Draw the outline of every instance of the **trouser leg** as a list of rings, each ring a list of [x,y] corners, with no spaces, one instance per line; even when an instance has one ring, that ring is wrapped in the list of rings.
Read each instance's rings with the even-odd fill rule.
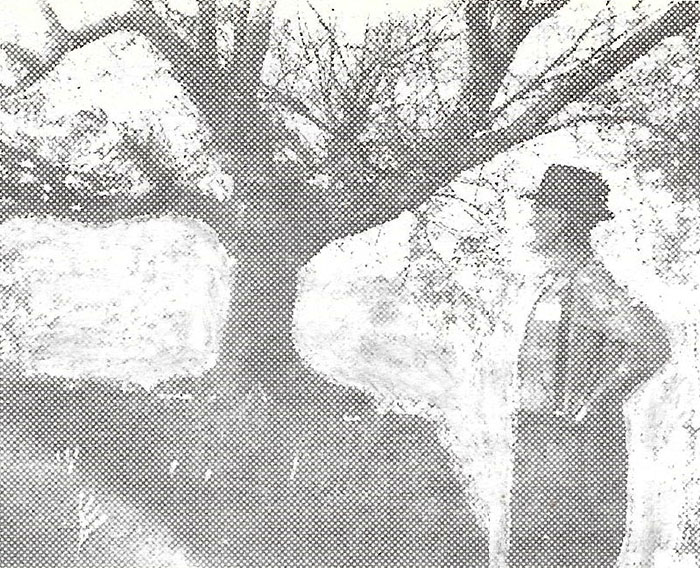
[[[602,567],[614,565],[622,541],[626,506],[625,487],[627,463],[624,439],[624,424],[618,419],[579,424],[554,416],[521,413],[516,419],[516,441],[513,486],[511,500],[511,544],[509,561],[510,567]]]

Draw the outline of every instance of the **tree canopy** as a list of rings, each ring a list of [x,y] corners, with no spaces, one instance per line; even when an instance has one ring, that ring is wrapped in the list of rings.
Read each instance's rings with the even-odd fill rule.
[[[569,109],[596,101],[601,111],[585,120],[602,121],[625,110],[624,94],[609,85],[614,77],[670,37],[691,32],[700,16],[691,2],[673,2],[656,10],[640,1],[622,15],[603,5],[579,30],[565,28],[557,18],[563,11],[576,9],[576,2],[499,2],[484,0],[456,0],[410,15],[395,15],[366,24],[361,38],[348,38],[336,21],[309,2],[304,16],[283,14],[274,0],[233,2],[210,0],[187,4],[136,0],[126,9],[115,4],[114,13],[70,23],[49,0],[37,2],[47,29],[39,50],[11,40],[0,44],[4,69],[1,105],[4,117],[30,116],[30,120],[52,122],[42,109],[51,102],[51,90],[81,81],[79,57],[70,68],[71,56],[104,43],[117,58],[131,50],[154,60],[151,78],[164,77],[174,85],[165,95],[170,110],[159,120],[116,118],[105,105],[77,110],[62,118],[60,141],[46,143],[55,133],[23,133],[4,120],[2,130],[5,206],[15,213],[46,214],[92,222],[169,212],[200,217],[211,223],[230,248],[243,240],[249,245],[272,227],[294,238],[295,246],[309,254],[328,241],[379,224],[421,204],[464,171],[513,146],[565,125]],[[529,76],[517,76],[537,35],[549,41],[561,36],[562,51],[531,64]],[[170,142],[164,125],[175,113],[192,117],[192,128],[176,135],[187,138],[189,156]],[[113,60],[115,67],[100,69],[101,75],[113,74],[136,59]]]

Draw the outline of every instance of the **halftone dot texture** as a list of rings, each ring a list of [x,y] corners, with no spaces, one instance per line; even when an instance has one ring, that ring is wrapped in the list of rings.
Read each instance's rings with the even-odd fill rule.
[[[166,381],[153,363],[186,360],[185,372],[202,365],[202,354],[185,353],[166,338],[158,344],[159,329],[169,334],[186,312],[155,323],[139,357],[150,361],[127,389],[118,383],[129,362],[106,360],[96,344],[101,337],[78,334],[96,366],[68,379],[29,374],[19,363],[48,357],[62,341],[35,342],[27,354],[22,316],[31,319],[30,284],[14,281],[24,262],[22,246],[8,246],[6,304],[14,304],[3,329],[20,353],[8,353],[3,371],[0,425],[0,567],[301,567],[486,566],[488,537],[470,514],[463,487],[438,437],[436,425],[420,418],[377,414],[369,397],[327,383],[298,362],[290,339],[297,269],[331,239],[372,225],[370,203],[347,215],[347,205],[359,198],[349,182],[368,183],[364,178],[352,179],[356,156],[344,155],[340,131],[330,164],[311,164],[318,169],[340,168],[331,188],[306,183],[313,176],[294,158],[284,155],[285,145],[295,142],[279,116],[273,118],[259,79],[269,39],[264,15],[246,7],[218,11],[239,19],[236,50],[219,60],[213,50],[218,32],[211,29],[215,3],[204,0],[198,38],[210,51],[199,52],[178,35],[191,21],[174,31],[148,2],[137,2],[128,16],[104,22],[120,34],[107,38],[99,27],[67,38],[67,50],[102,40],[96,53],[101,65],[93,80],[94,107],[61,124],[61,135],[38,140],[39,152],[2,144],[4,208],[9,216],[52,215],[93,225],[85,235],[106,239],[113,221],[126,218],[147,231],[155,226],[141,217],[159,217],[163,222],[161,246],[144,247],[144,251],[184,255],[197,266],[196,254],[172,250],[203,243],[200,230],[165,232],[180,217],[201,219],[213,228],[231,259],[232,308],[222,331],[217,363],[202,376],[178,376]],[[100,108],[106,77],[123,72],[132,75],[134,99],[146,98],[151,106],[145,113],[126,108],[126,126]],[[83,265],[67,262],[55,250],[46,254],[46,285],[52,274],[80,275]],[[390,185],[375,207],[404,207],[403,189]],[[160,263],[146,253],[137,261],[114,259],[146,274]],[[27,83],[46,71],[44,62],[17,51],[29,70]],[[87,176],[75,163],[81,152],[102,157]],[[14,237],[23,243],[22,228],[42,229],[42,220],[16,221]],[[160,111],[158,96],[176,109],[157,124],[148,114]],[[73,60],[67,89],[84,78]],[[40,101],[62,85],[57,81],[33,95]],[[168,302],[175,284],[148,304]],[[62,329],[56,322],[44,322],[47,336]],[[143,68],[155,75],[151,94]],[[180,279],[194,279],[185,261]],[[188,111],[205,124],[198,132]],[[127,324],[120,340],[132,345]],[[132,54],[129,70],[119,55]],[[124,309],[120,298],[112,298],[117,312]],[[167,72],[152,63],[169,60]],[[81,230],[72,225],[68,232],[80,239]],[[61,31],[49,8],[47,19]]]
[[[328,384],[301,364],[293,348],[291,326],[297,272],[325,243],[383,222],[420,203],[463,171],[544,130],[547,121],[568,103],[580,99],[667,36],[681,32],[695,15],[685,4],[602,54],[592,68],[566,75],[547,104],[524,113],[508,136],[488,131],[491,107],[518,45],[532,26],[553,14],[563,3],[475,2],[480,20],[461,13],[462,21],[477,22],[469,49],[484,60],[470,68],[489,70],[482,78],[466,78],[465,58],[452,79],[465,83],[464,93],[445,101],[437,89],[427,98],[439,112],[421,107],[421,88],[410,113],[394,107],[393,95],[385,101],[390,125],[414,121],[408,132],[375,132],[370,119],[373,93],[364,88],[383,71],[398,85],[402,72],[366,63],[354,66],[352,79],[338,86],[340,54],[328,57],[318,74],[330,73],[318,96],[327,108],[310,108],[298,92],[275,92],[261,81],[270,47],[272,2],[230,3],[200,0],[198,16],[172,13],[168,3],[136,0],[130,11],[72,33],[65,29],[48,2],[41,3],[48,30],[59,38],[43,59],[21,47],[3,49],[25,72],[2,94],[24,92],[11,102],[20,109],[25,92],[33,112],[49,94],[31,91],[31,83],[53,70],[70,53],[118,31],[119,51],[148,43],[150,57],[168,61],[159,71],[179,85],[163,97],[181,105],[182,119],[169,116],[159,127],[136,112],[114,125],[99,107],[77,112],[75,124],[46,147],[35,140],[1,141],[3,205],[6,215],[48,214],[90,223],[168,214],[204,220],[216,233],[232,260],[232,307],[224,329],[217,364],[202,377],[177,377],[150,391],[121,389],[97,378],[76,383],[38,377],[27,379],[18,365],[5,365],[0,440],[0,566],[227,567],[459,567],[488,565],[487,536],[468,512],[466,497],[433,425],[421,418],[377,414],[366,396]],[[577,550],[581,565],[604,565],[619,545],[625,462],[619,405],[624,394],[612,389],[579,425],[553,415],[547,405],[518,415],[511,558],[513,566],[577,566],[568,554]],[[603,376],[632,345],[632,380],[645,374],[636,368],[648,353],[656,357],[655,341],[641,339],[656,323],[639,307],[631,330],[595,316],[609,309],[584,293],[583,305],[572,319],[562,348],[560,328],[533,330],[524,349],[558,349],[579,372],[565,373],[563,384],[584,395],[597,378],[587,371],[594,366]],[[366,35],[376,53],[387,43],[409,45],[413,35],[392,24]],[[99,166],[77,160],[64,146],[97,148]],[[314,129],[322,129],[328,146],[320,153],[300,141]],[[418,75],[437,60],[421,51],[408,65]],[[608,280],[595,273],[585,287],[609,294]],[[314,54],[338,48],[333,38],[301,49]],[[566,201],[578,184],[551,191],[551,200]],[[598,329],[603,342],[584,349],[575,346]],[[301,133],[287,127],[290,113],[306,117]],[[184,146],[173,145],[167,128],[186,130]],[[449,114],[454,104],[465,104],[456,120]],[[231,25],[217,27],[218,16],[231,18]],[[394,151],[380,138],[393,134]],[[235,47],[220,49],[229,33]],[[461,33],[445,26],[444,39]],[[295,80],[302,84],[307,72],[297,70]],[[569,385],[570,374],[584,381]],[[533,334],[543,340],[531,348]],[[53,128],[56,117],[43,116]]]
[[[622,405],[629,395],[669,359],[669,342],[659,321],[647,308],[626,293],[599,261],[590,258],[589,233],[598,221],[606,217],[604,201],[607,188],[599,177],[578,168],[554,166],[547,171],[540,190],[536,224],[543,255],[560,256],[530,315],[519,357],[520,409],[515,419],[515,456],[511,504],[510,565],[521,567],[549,566],[592,567],[616,566],[624,537],[627,506],[626,487],[628,463],[625,422]],[[554,200],[553,178],[563,199]],[[593,194],[599,199],[581,200],[580,194]],[[570,221],[573,217],[581,231],[571,231]],[[547,210],[558,212],[553,217],[546,214]],[[552,244],[550,234],[560,240]]]

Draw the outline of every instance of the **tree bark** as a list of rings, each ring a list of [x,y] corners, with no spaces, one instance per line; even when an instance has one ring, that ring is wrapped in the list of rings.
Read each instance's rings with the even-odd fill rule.
[[[397,150],[412,155],[422,152],[425,156],[415,161],[419,166],[407,176],[377,181],[374,187],[353,189],[354,200],[345,207],[324,203],[323,197],[307,186],[299,187],[299,180],[265,182],[242,189],[255,212],[242,223],[232,218],[226,205],[208,197],[177,195],[183,186],[175,182],[174,173],[166,171],[157,163],[149,174],[157,190],[143,199],[133,200],[125,196],[89,197],[94,203],[83,203],[84,208],[77,211],[70,208],[70,197],[47,209],[37,198],[36,211],[89,222],[170,211],[182,215],[192,214],[211,225],[231,255],[239,261],[230,320],[224,331],[219,366],[211,374],[265,377],[279,384],[293,348],[291,330],[297,271],[313,254],[330,241],[391,220],[407,209],[417,207],[438,189],[451,181],[466,169],[487,161],[499,153],[528,140],[543,132],[549,120],[569,103],[579,100],[623,69],[665,38],[679,33],[700,20],[700,13],[694,4],[686,2],[675,6],[659,19],[595,61],[584,64],[563,77],[539,104],[506,128],[475,137],[457,124],[450,128],[450,139],[425,140],[420,149],[414,144]],[[250,153],[271,153],[270,140],[261,141],[257,127],[269,130],[271,125],[255,119],[256,129],[248,122],[220,128],[221,117],[203,107],[203,114],[221,130],[214,136],[231,154],[230,163],[255,163]],[[173,62],[177,76],[191,71],[192,61],[178,44],[159,34],[154,41]],[[249,32],[255,40],[268,37],[270,18],[263,29]],[[263,170],[273,162],[261,155],[260,166]],[[255,105],[255,94],[248,90],[246,102]],[[257,116],[244,105],[242,116]],[[257,56],[254,67],[258,71],[263,59]],[[118,24],[107,21],[105,32]],[[53,166],[63,176],[65,168]]]
[[[546,133],[549,121],[568,105],[583,99],[595,89],[612,78],[664,40],[677,35],[700,21],[700,10],[694,2],[683,2],[672,7],[659,19],[635,33],[620,45],[603,53],[597,59],[583,64],[565,75],[531,107],[511,124],[503,128],[476,134],[458,115],[441,136],[416,143],[397,144],[393,150],[399,158],[409,156],[407,162],[414,165],[408,176],[401,172],[385,181],[386,189],[363,192],[363,201],[355,203],[347,216],[358,221],[356,232],[392,220],[406,210],[420,206],[438,190],[453,181],[460,173],[489,161],[497,155]],[[333,239],[350,234],[346,222],[337,227],[326,226],[324,233]],[[397,189],[402,189],[405,199],[396,199]]]

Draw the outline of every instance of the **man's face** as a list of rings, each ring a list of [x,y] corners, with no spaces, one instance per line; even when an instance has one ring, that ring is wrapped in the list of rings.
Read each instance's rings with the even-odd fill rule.
[[[571,234],[572,225],[575,221],[572,214],[559,209],[545,206],[536,202],[533,205],[533,219],[532,223],[535,234],[533,245],[535,250],[543,254],[548,254],[556,251],[573,239],[575,235]]]

